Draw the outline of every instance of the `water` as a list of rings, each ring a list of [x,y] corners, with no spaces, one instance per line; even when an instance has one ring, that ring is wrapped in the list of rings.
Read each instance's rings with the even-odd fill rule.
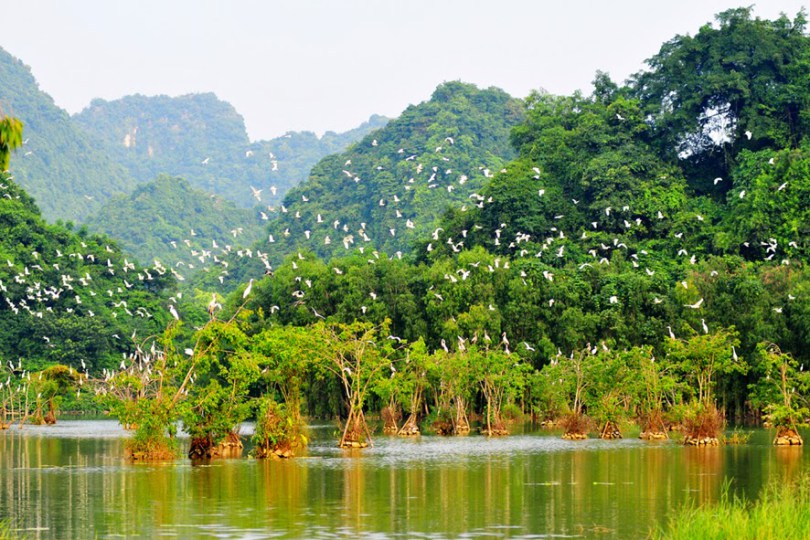
[[[768,480],[795,476],[809,461],[803,448],[772,448],[771,433],[758,429],[748,445],[713,448],[685,448],[673,442],[651,443],[638,440],[569,442],[545,431],[492,439],[476,436],[457,438],[423,437],[415,439],[376,437],[374,448],[351,452],[336,449],[331,425],[313,429],[313,441],[305,456],[286,461],[240,459],[216,461],[199,467],[184,459],[168,464],[132,464],[122,459],[126,435],[115,421],[63,421],[53,427],[28,427],[0,432],[0,519],[11,519],[13,528],[28,538],[142,537],[195,538],[560,538],[565,537],[642,538],[685,500],[707,503],[717,500],[727,480],[734,492],[754,497]]]

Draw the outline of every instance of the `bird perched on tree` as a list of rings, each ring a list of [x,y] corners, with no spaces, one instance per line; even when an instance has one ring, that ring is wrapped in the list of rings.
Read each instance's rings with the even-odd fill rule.
[[[221,304],[217,302],[216,293],[212,293],[212,298],[207,307],[208,313],[212,320],[214,317],[215,310],[222,308]]]

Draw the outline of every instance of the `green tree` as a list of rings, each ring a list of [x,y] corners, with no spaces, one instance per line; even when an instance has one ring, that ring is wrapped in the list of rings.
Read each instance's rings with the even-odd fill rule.
[[[13,150],[22,146],[23,140],[22,136],[23,132],[23,124],[19,119],[6,116],[0,119],[0,171],[5,171],[9,168],[10,157]]]

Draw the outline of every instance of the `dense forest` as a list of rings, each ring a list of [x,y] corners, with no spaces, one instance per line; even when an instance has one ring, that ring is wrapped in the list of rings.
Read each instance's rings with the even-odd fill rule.
[[[651,437],[664,436],[671,425],[683,426],[692,442],[714,440],[725,421],[769,421],[789,433],[808,418],[810,342],[810,245],[809,40],[804,13],[771,21],[753,18],[747,7],[723,12],[692,36],[676,36],[648,61],[648,68],[621,85],[598,72],[591,95],[554,96],[537,91],[520,102],[499,91],[454,82],[441,85],[428,102],[413,107],[342,154],[321,160],[307,181],[289,193],[261,243],[238,259],[264,262],[235,271],[224,264],[186,289],[182,315],[151,343],[160,390],[143,373],[145,341],[119,373],[99,384],[124,422],[142,425],[145,418],[157,419],[137,432],[133,456],[158,439],[170,447],[173,422],[180,417],[192,435],[192,451],[204,456],[245,418],[256,417],[258,451],[283,453],[305,442],[300,427],[302,415],[340,416],[344,420],[341,446],[362,446],[370,440],[365,413],[380,411],[388,432],[465,434],[476,416],[488,435],[506,434],[509,419],[529,412],[539,419],[562,422],[567,435],[578,437],[597,427],[603,436],[616,436],[631,418]],[[242,282],[225,300],[215,292],[226,274]]]
[[[57,363],[78,367],[82,362],[90,372],[118,364],[122,353],[129,353],[132,334],[149,335],[164,327],[170,317],[164,304],[174,283],[170,269],[135,265],[110,238],[91,234],[83,227],[78,229],[45,223],[32,200],[15,182],[11,175],[3,172],[0,176],[0,219],[4,232],[0,245],[0,288],[2,299],[0,310],[0,351],[4,364],[11,363],[17,374]]]
[[[268,266],[279,264],[288,255],[305,249],[325,259],[364,250],[383,250],[399,257],[410,253],[416,241],[433,231],[448,208],[464,209],[482,205],[480,190],[516,153],[509,142],[509,132],[523,117],[523,103],[498,89],[479,89],[470,84],[451,82],[439,86],[428,101],[408,107],[399,117],[342,152],[323,159],[313,169],[307,181],[290,190],[280,204],[271,207],[265,236],[251,248],[265,257],[220,256],[227,266],[226,287],[232,288]],[[211,265],[205,283],[213,283],[222,277],[223,266]]]
[[[238,207],[233,203],[220,197],[195,189],[184,179],[161,175],[153,181],[139,186],[129,195],[112,199],[85,223],[89,229],[101,232],[118,240],[123,250],[132,255],[140,262],[149,263],[157,259],[168,265],[180,264],[191,270],[205,262],[208,253],[220,246],[225,253],[237,246],[249,246],[262,235],[262,212]]]

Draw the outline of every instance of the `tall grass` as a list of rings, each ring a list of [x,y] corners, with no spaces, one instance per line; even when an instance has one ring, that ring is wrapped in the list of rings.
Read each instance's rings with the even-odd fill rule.
[[[652,539],[717,539],[722,538],[766,540],[771,539],[799,539],[810,538],[810,476],[804,473],[800,478],[787,484],[771,484],[764,488],[758,500],[752,503],[736,497],[730,498],[727,484],[724,488],[721,500],[715,505],[698,507],[693,504],[685,506],[677,514],[670,518],[666,526],[651,533]]]
[[[3,540],[15,538],[12,533],[12,532],[9,520],[0,520],[0,540]]]

